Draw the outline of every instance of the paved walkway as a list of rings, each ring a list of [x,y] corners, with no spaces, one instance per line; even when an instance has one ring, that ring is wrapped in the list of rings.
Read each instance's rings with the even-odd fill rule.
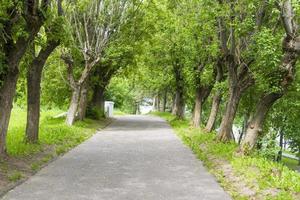
[[[106,129],[96,134],[90,139],[69,152],[43,169],[27,181],[8,193],[3,199],[8,200],[206,200],[226,200],[231,198],[223,190],[212,176],[205,170],[200,161],[196,159],[192,152],[186,147],[181,142],[174,134],[170,127],[160,118],[148,116],[126,116],[119,117]]]

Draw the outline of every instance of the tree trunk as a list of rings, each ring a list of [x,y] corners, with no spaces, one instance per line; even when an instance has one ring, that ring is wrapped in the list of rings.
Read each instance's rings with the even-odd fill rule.
[[[176,115],[177,110],[176,103],[176,99],[177,101],[176,96],[177,98],[176,92],[174,96],[173,95],[172,106],[172,112],[171,110],[172,115]]]
[[[173,67],[175,77],[176,85],[176,93],[175,108],[173,112],[174,112],[177,117],[177,118],[182,119],[184,118],[185,107],[184,94],[184,81],[182,71],[182,67],[177,61]]]
[[[176,92],[176,93],[175,109],[174,110],[176,111],[175,114],[177,117],[177,118],[182,119],[184,118],[185,104],[184,102],[183,91],[180,91],[180,90]]]
[[[135,105],[135,115],[137,115],[141,114],[140,109],[140,102],[136,102]]]
[[[203,99],[202,94],[202,87],[198,87],[196,90],[195,104],[194,108],[193,117],[193,125],[195,128],[199,128],[199,127],[201,123],[202,106],[202,100],[203,102],[202,97]]]
[[[97,110],[98,109],[102,116],[103,118],[105,115],[105,99],[104,95],[105,91],[105,86],[97,85],[95,85],[93,93],[93,97],[92,99],[94,108],[95,106]]]
[[[244,154],[248,154],[254,147],[256,143],[258,136],[262,133],[263,125],[263,124],[268,112],[277,99],[279,99],[282,95],[283,94],[275,93],[271,93],[262,97],[256,106],[254,113],[251,116],[248,124],[246,133],[245,138],[241,144],[240,148],[240,152]]]
[[[221,91],[217,91],[213,98],[212,103],[212,105],[208,121],[207,122],[205,129],[207,132],[211,132],[214,126],[215,122],[217,118],[217,115],[219,110],[220,102],[221,104],[222,93]]]
[[[39,129],[40,109],[40,87],[42,72],[42,67],[37,65],[34,61],[28,70],[27,75],[27,118],[26,131],[25,140],[28,142],[32,143],[36,143],[38,140]]]
[[[157,94],[156,98],[156,102],[155,100],[156,104],[154,105],[156,105],[155,109],[156,111],[160,111],[160,94]]]
[[[81,90],[79,103],[78,108],[78,119],[82,121],[83,121],[86,116],[87,105],[88,97],[88,82],[86,81],[83,86]]]
[[[14,31],[13,30],[13,23],[19,23],[19,21],[12,22],[16,19],[21,18],[16,16],[17,12],[12,12],[9,19],[6,24],[5,22],[2,28],[7,36],[5,41],[2,43],[4,59],[1,59],[5,61],[4,65],[8,68],[5,73],[0,74],[1,85],[0,86],[0,156],[6,156],[6,136],[12,109],[13,105],[13,99],[16,91],[16,87],[19,74],[19,64],[25,53],[29,45],[34,39],[39,30],[43,23],[42,19],[36,16],[32,16],[31,20],[26,21],[26,27],[31,29],[25,29],[26,33],[28,34],[26,38],[19,36],[16,41],[13,38]],[[44,4],[44,9],[46,9],[48,5]],[[26,5],[26,9],[32,5]],[[29,15],[32,13],[28,13]]]
[[[0,141],[0,156],[6,155],[6,136],[9,122],[12,108],[13,106],[13,99],[15,94],[17,81],[19,73],[17,68],[15,72],[10,72],[4,77],[3,84],[0,90]]]
[[[278,153],[276,161],[279,162],[282,160],[283,146],[283,138],[284,140],[283,130],[280,130],[280,139],[279,143],[280,149]]]
[[[210,132],[213,130],[219,109],[222,97],[222,92],[219,88],[215,93],[212,100],[212,106],[210,112],[210,114],[208,120],[206,124],[205,130],[206,132]],[[222,56],[220,56],[217,62],[215,70],[216,72],[216,83],[221,83],[224,79],[224,75],[223,68],[225,68],[224,64],[225,60],[226,59]],[[221,48],[222,50],[222,47]]]
[[[167,99],[167,90],[165,90],[163,96],[162,110],[160,111],[165,112],[166,111]]]
[[[244,116],[243,125],[241,133],[239,137],[238,144],[240,145],[244,135],[245,135],[245,133],[247,129],[249,116],[249,115],[248,111]]]
[[[232,133],[232,128],[235,116],[238,106],[241,96],[241,94],[238,87],[234,86],[236,87],[231,88],[230,91],[228,102],[227,101],[225,112],[222,118],[222,123],[221,121],[220,129],[218,135],[218,139],[221,141],[225,142],[233,139],[232,136],[231,131]]]
[[[80,95],[81,91],[79,85],[78,87],[73,89],[70,105],[67,113],[66,122],[67,125],[72,126],[74,124],[76,117],[78,107],[79,103]]]
[[[36,143],[38,140],[39,130],[40,108],[40,87],[42,76],[42,72],[46,61],[50,55],[59,44],[59,42],[54,41],[50,41],[45,48],[40,51],[37,57],[36,56],[30,65],[27,74],[27,117],[26,132],[25,141],[32,143]]]

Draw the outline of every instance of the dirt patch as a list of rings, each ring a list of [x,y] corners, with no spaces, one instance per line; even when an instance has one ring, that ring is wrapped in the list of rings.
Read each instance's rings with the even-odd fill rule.
[[[55,158],[58,156],[55,153],[55,146],[45,146],[41,152],[29,156],[23,157],[6,157],[0,161],[0,197],[8,191],[17,185],[21,183],[33,175],[40,169],[46,165]]]
[[[246,199],[255,200],[261,200],[266,199],[267,196],[271,197],[275,197],[280,191],[279,189],[273,188],[268,189],[264,190],[260,190],[258,183],[255,180],[250,182],[240,175],[236,173],[229,161],[209,154],[206,154],[207,159],[211,164],[212,170],[217,177],[223,185],[224,189],[234,197],[242,197]],[[199,147],[202,152],[207,153],[207,148],[205,144],[201,144]],[[250,170],[256,173],[260,173],[259,169],[253,165]]]

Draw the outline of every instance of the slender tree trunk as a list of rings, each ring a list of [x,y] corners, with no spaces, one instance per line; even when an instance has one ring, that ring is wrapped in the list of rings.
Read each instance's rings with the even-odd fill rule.
[[[177,112],[174,114],[178,117],[176,118],[182,119],[184,118],[185,106],[184,98],[183,95],[183,91],[180,91],[180,90],[176,92],[176,96],[175,109],[173,109]]]
[[[177,61],[173,67],[176,83],[176,93],[175,108],[173,112],[174,112],[177,117],[177,118],[182,119],[184,118],[185,107],[184,94],[184,81],[182,71],[182,67]]]
[[[284,140],[283,130],[280,130],[280,137],[279,141],[280,139],[279,143],[280,149],[278,153],[276,161],[279,162],[282,160],[283,146],[283,138]]]
[[[162,110],[162,112],[165,112],[166,111],[167,99],[167,90],[165,90],[163,96]]]
[[[70,105],[67,113],[66,122],[67,125],[72,126],[74,124],[76,117],[78,107],[79,103],[80,95],[81,91],[79,86],[75,88],[74,87],[72,94]]]
[[[140,110],[140,102],[136,102],[135,105],[136,109],[135,110],[135,115],[139,115],[141,113]]]
[[[245,131],[246,133],[249,118],[249,114],[247,112],[244,116],[243,125],[241,133],[239,137],[238,144],[240,145],[244,135],[245,135]]]
[[[157,94],[156,99],[155,103],[156,101],[156,106],[155,110],[160,111],[160,102],[161,104],[160,99],[160,94]]]
[[[172,115],[176,115],[177,109],[176,105],[177,97],[176,92],[174,96],[173,95],[172,106],[172,112],[171,110]]]
[[[78,111],[78,119],[82,121],[83,121],[86,116],[87,105],[88,97],[88,81],[86,81],[83,86],[81,90],[80,98],[79,102]]]
[[[210,132],[213,130],[219,109],[222,97],[222,92],[219,88],[215,93],[212,100],[212,104],[209,117],[207,122],[206,125],[205,130],[206,132]],[[220,56],[217,62],[216,67],[216,83],[221,83],[224,79],[224,73],[223,71],[225,59],[224,57]],[[221,48],[222,50],[222,47]]]
[[[244,154],[246,154],[253,149],[256,143],[258,136],[262,133],[263,125],[263,124],[268,112],[277,99],[279,99],[282,95],[283,94],[275,93],[271,93],[262,97],[256,106],[254,113],[251,116],[248,124],[246,133],[245,138],[241,144],[240,149],[240,151]]]
[[[25,141],[32,143],[36,143],[38,140],[39,130],[40,108],[40,87],[42,76],[42,72],[47,59],[54,50],[60,43],[56,41],[50,41],[45,48],[42,49],[37,57],[35,57],[30,66],[27,73],[27,119],[26,130]]]
[[[227,101],[225,112],[223,116],[218,135],[218,139],[221,141],[228,141],[233,139],[232,136],[231,131],[232,133],[232,128],[235,116],[238,106],[241,96],[241,94],[238,87],[234,87],[230,89],[230,92],[228,102]]]
[[[217,115],[219,110],[220,102],[221,104],[222,93],[221,91],[217,91],[214,96],[212,101],[212,105],[208,121],[207,122],[205,129],[207,132],[211,132],[214,126],[215,122],[217,118]]]
[[[202,97],[203,99],[202,92],[202,87],[199,86],[196,90],[195,104],[194,108],[193,117],[193,125],[195,128],[199,128],[200,126],[201,121],[202,107],[202,100],[203,102]]]

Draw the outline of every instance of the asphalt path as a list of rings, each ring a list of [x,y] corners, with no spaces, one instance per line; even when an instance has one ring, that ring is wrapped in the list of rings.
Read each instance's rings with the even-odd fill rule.
[[[55,161],[51,163],[26,181],[5,195],[2,199],[9,200],[220,200],[227,200],[231,199],[227,193],[221,188],[213,176],[209,174],[203,166],[201,161],[196,158],[189,148],[184,145],[165,121],[157,117],[149,116],[124,116],[116,118],[112,124],[105,129],[97,133],[91,138]]]

